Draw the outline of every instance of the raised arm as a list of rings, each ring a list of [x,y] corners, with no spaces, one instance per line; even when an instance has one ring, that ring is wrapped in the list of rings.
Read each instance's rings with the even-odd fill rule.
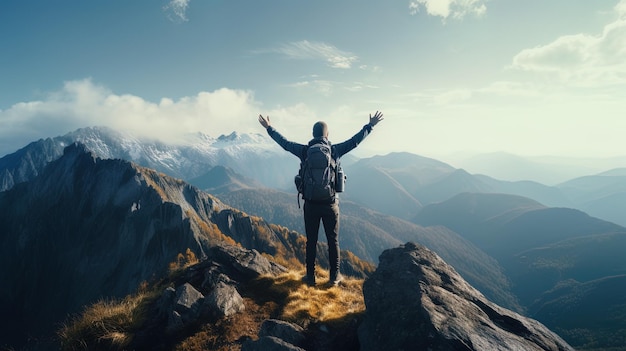
[[[258,118],[260,124],[266,129],[269,136],[285,150],[293,154],[302,160],[306,146],[298,143],[293,142],[288,140],[284,137],[271,126],[270,116],[264,117],[260,114]]]
[[[371,132],[373,127],[381,121],[383,120],[383,113],[377,110],[374,116],[369,115],[369,123],[365,125],[362,129],[351,138],[339,144],[334,145],[334,150],[335,156],[333,157],[339,158],[358,146]]]

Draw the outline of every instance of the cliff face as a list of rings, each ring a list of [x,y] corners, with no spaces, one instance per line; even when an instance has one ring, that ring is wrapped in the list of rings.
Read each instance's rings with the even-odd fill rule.
[[[213,197],[181,181],[122,160],[100,159],[80,145],[74,144],[66,148],[62,157],[50,163],[39,176],[0,194],[0,264],[3,268],[0,272],[0,307],[14,323],[12,328],[2,332],[0,339],[9,340],[9,345],[22,342],[27,335],[36,336],[52,332],[68,314],[78,312],[83,306],[103,298],[124,296],[136,290],[142,281],[151,281],[165,275],[170,263],[176,261],[177,255],[189,249],[199,258],[204,258],[210,247],[224,243],[236,244],[288,260],[302,261],[302,241],[298,241],[298,234],[270,226],[261,219],[251,217],[222,203]]]
[[[2,245],[0,259],[3,269],[1,274],[3,282],[10,282],[10,287],[3,287],[0,301],[14,313],[13,317],[29,325],[28,329],[35,334],[50,328],[68,313],[76,312],[83,305],[107,296],[122,296],[136,289],[140,282],[162,274],[177,255],[189,248],[200,257],[213,239],[206,233],[196,230],[202,222],[206,222],[222,205],[206,194],[201,194],[171,178],[159,177],[155,172],[118,160],[100,160],[77,144],[66,148],[64,156],[52,163],[34,181],[20,184],[9,192],[0,193],[0,210],[3,214],[0,223]]]
[[[381,255],[378,269],[364,282],[363,291],[367,311],[365,319],[358,332],[362,351],[377,350],[519,350],[573,350],[567,343],[540,323],[503,308],[487,300],[483,295],[470,285],[450,266],[430,250],[411,242],[398,248],[387,250]]]

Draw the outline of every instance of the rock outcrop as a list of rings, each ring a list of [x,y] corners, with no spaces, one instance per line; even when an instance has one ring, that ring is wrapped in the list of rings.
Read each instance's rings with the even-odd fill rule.
[[[242,351],[304,351],[304,349],[298,346],[304,342],[305,338],[303,329],[299,326],[295,324],[280,320],[271,319],[264,321],[259,332],[259,338],[255,340],[248,340],[242,344]]]
[[[359,338],[362,351],[389,350],[526,350],[551,350],[558,351],[573,350],[567,343],[540,323],[503,308],[487,300],[481,293],[471,286],[451,267],[432,251],[413,243],[408,243],[398,248],[387,250],[381,254],[378,268],[364,283],[363,292],[367,310],[365,319],[359,329]]]
[[[258,276],[277,274],[285,272],[285,268],[270,261],[255,250],[250,250],[235,246],[219,245],[210,249],[208,253],[209,258],[198,263],[186,269],[174,286],[167,287],[158,300],[156,310],[158,314],[152,318],[156,320],[165,320],[165,333],[170,334],[178,333],[206,319],[216,320],[221,318],[228,317],[245,310],[245,305],[243,299],[238,290],[240,284]],[[150,331],[154,334],[161,334],[160,332]]]

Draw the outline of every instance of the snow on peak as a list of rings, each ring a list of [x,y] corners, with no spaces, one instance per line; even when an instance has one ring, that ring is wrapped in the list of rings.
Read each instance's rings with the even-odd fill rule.
[[[220,145],[226,145],[224,144],[233,145],[254,144],[267,143],[267,138],[260,134],[256,133],[252,134],[233,131],[230,135],[220,135],[217,139],[215,144]]]

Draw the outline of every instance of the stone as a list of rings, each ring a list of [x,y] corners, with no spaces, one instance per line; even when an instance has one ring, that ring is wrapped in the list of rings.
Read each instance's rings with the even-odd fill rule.
[[[209,256],[223,265],[233,269],[238,273],[249,279],[258,277],[258,276],[267,274],[276,275],[285,272],[286,268],[270,261],[256,250],[251,250],[231,245],[219,245],[211,248]]]
[[[364,282],[363,290],[366,307],[366,316],[358,331],[361,351],[390,350],[523,350],[527,351],[538,350],[568,351],[574,349],[538,321],[525,317],[492,303],[462,278],[456,271],[433,252],[415,243],[408,243],[397,248],[384,251],[380,256],[378,269]]]
[[[280,320],[272,319],[268,319],[263,322],[260,329],[259,333],[259,337],[267,336],[271,336],[276,337],[291,344],[296,345],[300,345],[305,339],[303,332],[303,328],[295,324]]]
[[[263,336],[256,340],[248,340],[242,344],[241,351],[306,351],[301,348],[286,342],[278,338],[270,336]]]
[[[200,308],[205,297],[189,283],[186,283],[176,289],[176,297],[173,309],[180,313],[184,321],[192,321],[197,319],[200,314]]]
[[[206,297],[204,308],[208,310],[210,315],[216,318],[227,317],[239,312],[245,310],[245,305],[243,299],[234,286],[220,282],[210,294]]]

